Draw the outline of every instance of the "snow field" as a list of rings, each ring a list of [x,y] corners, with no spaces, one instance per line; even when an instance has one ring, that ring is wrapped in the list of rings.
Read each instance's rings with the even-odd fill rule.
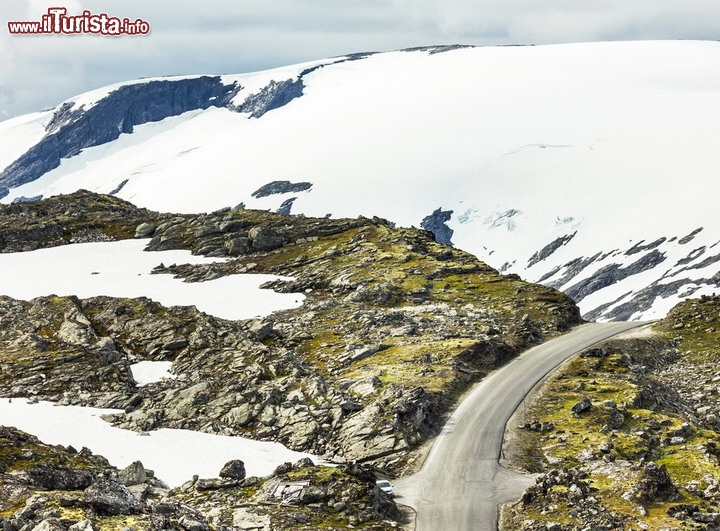
[[[282,294],[258,288],[261,284],[280,277],[260,274],[232,275],[201,283],[186,283],[167,274],[150,274],[153,268],[163,263],[167,266],[176,263],[210,263],[218,260],[193,255],[188,251],[143,252],[148,240],[123,240],[125,241],[75,244],[19,253],[0,254],[0,294],[24,300],[53,294],[61,296],[75,295],[84,298],[102,295],[116,297],[147,297],[166,306],[196,306],[199,310],[223,319],[243,319],[266,316],[275,311],[299,307],[304,299],[303,294]]]
[[[18,398],[10,399],[0,398],[0,424],[14,427],[34,435],[47,444],[71,445],[77,449],[88,446],[94,453],[104,456],[116,467],[123,468],[139,459],[146,468],[153,470],[156,476],[171,487],[176,487],[198,475],[202,478],[217,478],[223,465],[233,459],[240,459],[244,461],[248,476],[269,476],[277,466],[285,462],[295,462],[305,457],[309,457],[318,464],[319,459],[313,455],[292,451],[280,444],[252,440],[239,437],[230,437],[207,434],[188,430],[162,429],[143,434],[114,427],[102,419],[102,415],[118,413],[122,410],[87,408],[76,406],[57,406],[47,401],[29,405],[25,399]]]

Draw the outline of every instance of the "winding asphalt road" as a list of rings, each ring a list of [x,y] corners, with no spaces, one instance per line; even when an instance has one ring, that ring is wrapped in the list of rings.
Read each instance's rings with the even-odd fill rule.
[[[578,327],[571,332],[527,351],[519,357],[481,381],[451,416],[435,441],[422,468],[417,474],[395,481],[395,490],[400,503],[413,507],[416,511],[416,531],[497,531],[497,508],[500,503],[519,498],[526,487],[534,483],[533,477],[514,473],[500,466],[499,461],[506,424],[529,390],[549,372],[574,354],[600,341],[645,323],[619,323],[590,323]]]

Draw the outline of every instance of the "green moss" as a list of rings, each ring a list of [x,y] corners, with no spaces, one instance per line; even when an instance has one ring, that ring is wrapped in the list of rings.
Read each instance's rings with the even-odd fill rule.
[[[130,515],[119,515],[117,516],[100,517],[93,522],[94,526],[97,531],[122,531],[129,528],[135,531],[150,531],[153,527],[151,522],[147,517]]]
[[[318,466],[314,467],[306,467],[301,469],[288,472],[285,476],[289,481],[311,481],[313,484],[320,485],[334,481],[347,480],[352,480],[353,478],[349,476],[336,467],[324,466]]]
[[[676,445],[668,448],[660,457],[655,460],[658,464],[665,466],[676,484],[684,486],[690,481],[699,480],[708,476],[720,479],[720,467],[717,461],[713,462],[706,459],[702,453],[698,451],[698,446],[702,444],[717,440],[717,434],[712,432],[700,431],[683,445]],[[703,489],[708,485],[701,484]]]
[[[673,342],[686,360],[696,363],[720,361],[720,343],[718,339],[720,335],[720,297],[707,297],[698,299],[689,299],[679,304],[671,310],[666,318],[654,325],[653,329],[663,337]]]
[[[352,364],[344,375],[349,378],[360,378],[377,375],[384,384],[390,384],[405,385],[412,381],[414,386],[421,387],[431,392],[443,390],[456,376],[451,367],[451,360],[476,342],[471,339],[462,338],[457,339],[429,342],[420,342],[412,344],[396,345],[381,351],[370,358]]]
[[[88,518],[87,512],[84,508],[78,507],[69,507],[63,506],[57,499],[51,501],[48,505],[57,511],[59,518],[72,521],[80,521]]]

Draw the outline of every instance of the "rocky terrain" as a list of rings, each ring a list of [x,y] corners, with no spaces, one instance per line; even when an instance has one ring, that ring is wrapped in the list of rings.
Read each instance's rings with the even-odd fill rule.
[[[157,214],[111,197],[80,191],[70,196],[41,201],[0,205],[0,253],[20,252],[66,244],[93,241],[111,241],[133,237],[137,226],[143,222],[158,221],[171,216]]]
[[[0,225],[6,252],[95,239],[150,238],[146,250],[181,249],[227,259],[211,265],[157,265],[156,274],[172,274],[197,283],[235,273],[262,272],[292,277],[266,286],[279,291],[304,293],[303,307],[274,314],[263,320],[227,321],[204,314],[193,307],[166,307],[147,299],[41,297],[27,302],[0,297],[0,396],[45,399],[61,403],[121,408],[126,412],[112,419],[117,425],[139,431],[170,427],[278,441],[293,449],[310,451],[337,463],[361,463],[392,475],[414,467],[418,447],[438,431],[452,406],[470,385],[523,350],[580,322],[579,312],[570,299],[551,288],[525,283],[515,276],[502,276],[469,254],[437,243],[429,231],[396,228],[381,219],[318,219],[230,209],[204,215],[168,215],[135,208],[117,198],[81,193],[2,207]],[[297,528],[315,529],[316,518],[337,515],[339,529],[349,524],[396,526],[383,520],[397,518],[393,503],[375,491],[372,473],[354,467],[338,470],[300,466],[259,482],[192,482],[171,497],[194,508],[185,521],[195,531],[210,522],[214,526],[232,526],[245,502],[253,506],[242,513],[258,516],[264,529]],[[8,527],[20,519],[29,496],[46,496],[44,490],[22,476],[23,468],[14,457],[6,465],[6,473],[20,477],[17,497],[0,512]],[[317,486],[301,496],[309,509],[275,507],[264,512],[260,507],[277,480]],[[142,360],[171,361],[175,378],[137,387],[129,365]],[[133,515],[155,514],[151,496],[167,497],[160,486],[149,483],[150,497],[134,496]],[[74,511],[75,519],[52,513],[64,529],[92,518],[86,502],[66,502],[84,513]],[[117,472],[104,468],[95,474],[92,485],[114,483]],[[11,530],[47,521],[43,510],[33,509],[35,516]],[[49,497],[37,507],[63,506],[62,498]],[[160,505],[163,518],[174,518],[175,509]],[[125,527],[161,525],[139,517],[145,524],[117,524]],[[20,435],[8,430],[11,449]]]
[[[111,467],[103,457],[94,455],[87,449],[46,445],[33,436],[4,426],[0,431],[0,523],[4,530],[77,531],[133,529],[137,530],[172,529],[188,531],[204,531],[228,529],[346,529],[354,525],[369,529],[397,529],[399,512],[391,498],[376,487],[374,473],[355,465],[335,468],[317,467],[308,460],[282,465],[268,478],[246,477],[243,461],[230,461],[220,470],[217,478],[194,478],[180,488],[170,489],[138,461],[121,470]]]
[[[528,404],[524,419],[520,419],[519,436],[524,443],[523,451],[512,457],[524,463],[527,470],[541,474],[522,499],[504,510],[504,529],[541,530],[621,529],[710,530],[720,528],[720,448],[717,443],[720,430],[720,378],[716,370],[720,353],[720,297],[704,297],[684,302],[674,308],[666,318],[636,333],[589,350],[562,368],[546,383],[533,404]]]

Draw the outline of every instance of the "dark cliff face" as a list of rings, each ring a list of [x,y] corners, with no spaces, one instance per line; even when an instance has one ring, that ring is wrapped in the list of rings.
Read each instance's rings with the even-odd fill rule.
[[[436,241],[449,245],[453,245],[451,239],[454,231],[445,223],[451,219],[453,210],[445,211],[438,207],[431,215],[427,216],[422,220],[421,225],[422,228],[431,232],[435,235]]]
[[[204,77],[190,79],[152,81],[123,86],[112,92],[89,109],[72,109],[73,104],[69,103],[60,108],[46,128],[49,134],[0,174],[0,197],[7,195],[9,189],[32,181],[60,165],[61,159],[77,155],[85,148],[100,145],[117,139],[121,133],[131,133],[135,126],[150,122],[156,122],[171,116],[176,116],[188,111],[227,106],[236,90],[236,85],[224,85],[219,77]]]
[[[290,79],[279,82],[273,80],[265,87],[257,93],[251,95],[240,105],[232,110],[239,112],[249,113],[252,118],[259,118],[268,112],[286,105],[291,101],[302,96],[304,87],[302,76],[296,80]]]

